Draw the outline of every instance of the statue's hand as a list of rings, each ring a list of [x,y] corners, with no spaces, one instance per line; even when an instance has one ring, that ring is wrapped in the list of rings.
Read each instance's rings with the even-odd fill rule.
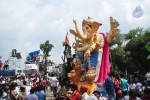
[[[74,19],[73,22],[75,25],[77,24],[76,19]]]
[[[115,28],[112,30],[111,31],[111,35],[110,33],[111,37],[115,37],[116,35],[119,31],[119,29]]]
[[[76,34],[75,30],[71,29],[70,30],[69,29],[70,33],[76,36]]]
[[[112,30],[118,27],[119,25],[118,21],[112,17],[110,17],[110,24],[111,30]]]
[[[84,58],[86,59],[90,57],[90,50],[87,50],[84,54]]]

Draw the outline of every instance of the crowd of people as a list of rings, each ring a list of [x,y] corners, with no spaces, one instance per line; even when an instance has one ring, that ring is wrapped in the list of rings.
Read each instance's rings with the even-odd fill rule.
[[[123,73],[119,74],[118,73],[110,72],[108,77],[103,84],[97,84],[98,89],[94,91],[93,94],[88,94],[89,89],[86,85],[82,84],[81,86],[77,86],[76,84],[70,84],[69,81],[64,81],[60,76],[59,78],[55,75],[53,74],[49,76],[41,78],[40,80],[35,77],[31,77],[23,75],[16,75],[12,76],[4,75],[0,76],[0,100],[46,100],[46,95],[45,91],[52,91],[56,99],[57,100],[150,100],[150,82],[148,79],[144,84],[137,80],[132,79],[132,82],[129,82],[125,75]],[[51,83],[48,86],[47,82]],[[50,87],[50,89],[47,88]]]
[[[126,74],[120,73],[120,74],[112,72],[110,72],[108,77],[103,84],[98,84],[98,89],[93,92],[94,93],[89,95],[87,91],[88,91],[88,86],[87,88],[84,84],[82,85],[81,85],[80,89],[78,88],[80,87],[75,84],[71,84],[58,80],[59,82],[59,84],[57,88],[57,99],[55,100],[150,100],[150,82],[148,79],[144,84],[139,81],[135,81],[133,78],[132,82],[129,82],[125,75]]]
[[[43,78],[42,80],[37,82],[37,78],[36,77],[30,78],[32,77],[28,77],[24,75],[17,75],[11,76],[7,75],[3,75],[1,76],[0,77],[0,100],[46,100],[45,88],[46,84],[46,80]]]

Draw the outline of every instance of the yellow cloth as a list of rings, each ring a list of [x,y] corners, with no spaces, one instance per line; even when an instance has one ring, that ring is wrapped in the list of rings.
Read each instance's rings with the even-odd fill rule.
[[[18,96],[18,100],[24,100],[25,98],[24,93],[22,92],[20,92]]]

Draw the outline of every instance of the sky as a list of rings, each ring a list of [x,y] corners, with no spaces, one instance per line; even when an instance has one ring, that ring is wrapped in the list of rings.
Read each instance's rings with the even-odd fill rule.
[[[88,16],[103,24],[98,31],[101,32],[108,32],[110,27],[109,20],[110,16],[114,17],[120,24],[119,28],[121,33],[126,34],[131,30],[139,27],[143,27],[145,29],[149,27],[150,19],[149,21],[150,15],[150,0],[0,0],[0,55],[3,61],[9,59],[9,54],[13,49],[17,49],[17,52],[21,52],[22,57],[21,62],[21,66],[24,67],[24,62],[26,57],[28,53],[36,50],[40,50],[39,48],[40,44],[45,42],[47,40],[51,41],[49,42],[54,45],[50,53],[50,59],[57,63],[62,63],[62,59],[64,48],[61,43],[65,40],[66,33],[68,32],[68,35],[71,45],[74,41],[74,36],[69,33],[69,29],[74,29],[73,19],[76,19],[81,31],[81,24],[83,19],[87,19]],[[139,4],[143,10],[143,16],[139,18],[135,18],[131,15],[133,11]]]

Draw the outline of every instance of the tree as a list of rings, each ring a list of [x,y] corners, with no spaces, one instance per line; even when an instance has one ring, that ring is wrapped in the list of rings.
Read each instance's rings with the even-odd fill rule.
[[[117,35],[113,41],[110,45],[111,49],[110,48],[111,54],[110,52],[111,62],[111,70],[115,70],[114,71],[121,69],[119,70],[124,70],[124,68],[126,67],[122,66],[126,64],[127,56],[127,54],[124,50],[125,45],[125,41],[124,34],[117,34]]]
[[[150,53],[150,41],[145,47]],[[146,58],[149,59],[150,59],[150,55]]]
[[[143,30],[143,28],[138,28],[134,30],[131,30],[127,35],[126,33],[126,38],[128,41],[124,50],[127,52],[130,52],[130,58],[132,59],[128,60],[127,64],[128,62],[128,71],[130,68],[130,71],[142,71],[144,66],[144,69],[147,69],[148,67],[147,59],[148,51],[146,51],[145,46],[149,41],[150,39],[150,31],[149,29]],[[133,38],[127,38],[131,35],[133,35],[133,34],[135,35],[131,37]]]
[[[41,44],[40,43],[40,48],[43,52],[45,59],[45,74],[46,76],[47,68],[47,58],[49,55],[50,50],[51,51],[54,46],[48,42],[50,41],[48,39],[45,43]]]
[[[150,39],[150,29],[143,30],[143,28],[137,28],[132,30],[128,32],[130,33],[124,34],[118,34],[117,36],[111,45],[111,60],[112,66],[118,67],[118,69],[123,70],[121,71],[128,70],[128,72],[132,73],[136,71],[142,72],[140,71],[145,70],[147,70],[150,64],[150,61],[148,61],[147,57],[149,54],[149,52],[145,49],[145,45],[149,43]]]

